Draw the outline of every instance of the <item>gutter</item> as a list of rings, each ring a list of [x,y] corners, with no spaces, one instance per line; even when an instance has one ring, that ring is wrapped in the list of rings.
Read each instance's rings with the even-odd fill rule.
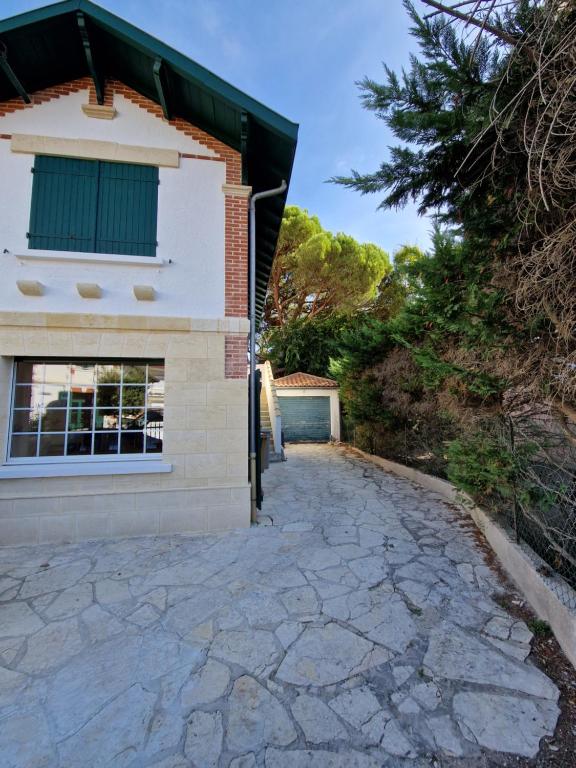
[[[276,188],[256,193],[250,197],[249,212],[249,312],[250,329],[249,340],[249,411],[250,415],[249,432],[249,455],[251,498],[251,522],[255,523],[257,519],[257,485],[256,481],[258,436],[256,434],[256,331],[256,204],[259,200],[278,195],[286,191],[287,187],[286,181],[282,180],[281,185]]]

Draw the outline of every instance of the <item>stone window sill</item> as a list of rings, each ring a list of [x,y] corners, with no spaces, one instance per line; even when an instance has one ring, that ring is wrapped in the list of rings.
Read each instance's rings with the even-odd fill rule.
[[[33,478],[90,476],[168,473],[172,471],[172,465],[161,461],[139,460],[130,460],[126,461],[71,462],[36,464],[8,464],[0,467],[0,479],[20,479]]]
[[[65,251],[54,251],[32,250],[15,254],[18,259],[22,261],[54,261],[99,264],[111,264],[123,266],[151,267],[158,268],[165,266],[166,261],[158,257],[149,256],[132,256]]]

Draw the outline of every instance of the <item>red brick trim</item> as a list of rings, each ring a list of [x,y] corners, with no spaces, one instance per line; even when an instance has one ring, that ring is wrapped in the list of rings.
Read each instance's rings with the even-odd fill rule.
[[[241,184],[241,153],[232,148],[181,118],[176,118],[167,122],[174,128],[216,153],[216,159],[226,163],[226,183],[235,184]],[[25,104],[21,99],[16,98],[0,103],[0,117],[50,101],[57,98],[84,90],[88,90],[88,104],[96,104],[97,100],[92,81],[88,78],[81,78],[76,80],[54,86],[31,94],[31,104]],[[113,106],[114,95],[119,94],[146,111],[164,121],[163,114],[160,106],[138,93],[128,86],[116,80],[110,80],[105,83],[104,105]],[[206,156],[198,156],[205,160]]]
[[[49,88],[31,94],[31,104],[24,103],[20,98],[11,99],[0,103],[0,117],[19,111],[32,108],[37,105],[67,95],[83,90],[89,90],[94,88],[89,78],[82,78],[72,81]]]
[[[229,317],[247,317],[248,311],[248,199],[229,194],[225,198],[225,315]]]
[[[247,336],[241,335],[225,335],[225,377],[229,379],[247,379]]]
[[[185,153],[180,153],[181,158],[188,159],[193,159],[213,161],[220,162],[226,162],[224,158],[209,156],[211,155],[204,155]]]

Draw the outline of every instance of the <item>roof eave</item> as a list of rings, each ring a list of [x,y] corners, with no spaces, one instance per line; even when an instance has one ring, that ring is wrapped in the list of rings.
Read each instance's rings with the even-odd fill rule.
[[[295,141],[298,135],[298,124],[291,121],[264,105],[197,63],[161,41],[107,10],[87,0],[62,0],[62,1],[17,15],[0,21],[0,34],[28,25],[76,11],[83,11],[102,25],[125,39],[145,53],[152,53],[163,59],[179,74],[212,91],[235,108],[248,112],[257,120],[280,135]]]

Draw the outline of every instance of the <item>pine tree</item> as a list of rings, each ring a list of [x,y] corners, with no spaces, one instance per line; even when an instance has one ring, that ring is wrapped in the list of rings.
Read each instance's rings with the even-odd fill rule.
[[[500,84],[499,99],[506,99],[517,85],[512,79],[504,93],[500,83],[506,62],[506,52],[485,37],[467,42],[458,34],[458,30],[441,16],[423,21],[411,3],[405,0],[404,4],[412,22],[411,33],[418,43],[421,55],[410,57],[410,67],[399,75],[385,65],[386,82],[382,84],[365,77],[359,84],[363,105],[386,124],[402,144],[390,148],[390,159],[383,162],[375,172],[364,174],[354,171],[348,177],[336,177],[331,180],[364,194],[384,192],[380,208],[399,208],[411,200],[417,202],[420,214],[436,213],[441,221],[456,225],[475,226],[487,236],[493,236],[502,215],[501,205],[509,206],[510,188],[514,188],[522,159],[513,157],[496,181],[486,171],[494,141],[494,132],[489,130],[491,105]],[[484,130],[482,140],[476,145],[473,156],[468,157],[472,144]],[[500,211],[494,217],[489,209]]]

